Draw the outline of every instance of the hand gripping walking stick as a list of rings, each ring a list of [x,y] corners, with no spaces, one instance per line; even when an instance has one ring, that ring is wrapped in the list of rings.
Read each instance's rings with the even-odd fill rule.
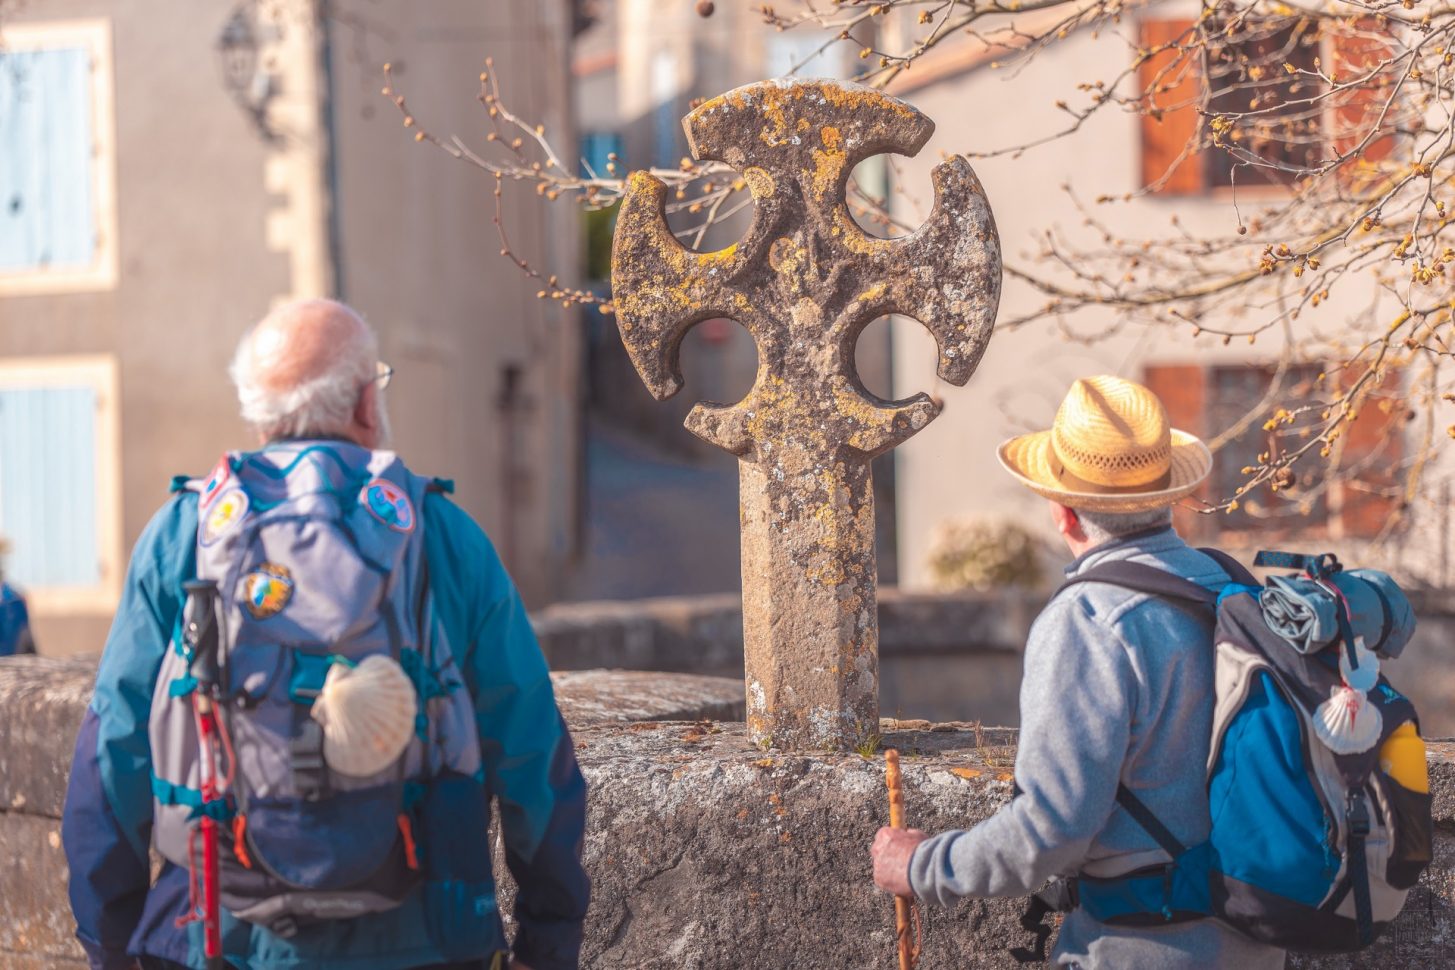
[[[912,899],[896,895],[895,899],[896,937],[900,970],[913,970],[919,954],[919,947],[912,934]],[[888,789],[890,812],[890,828],[904,829],[904,808],[899,753],[896,749],[887,749],[885,753],[886,783]]]
[[[212,805],[226,794],[226,782],[218,779],[218,742],[227,747],[226,734],[217,713],[220,695],[219,658],[218,592],[216,583],[210,580],[194,580],[184,584],[185,596],[183,637],[191,653],[190,675],[198,682],[193,697],[200,748],[201,784],[203,811],[200,822],[203,859],[203,896],[204,952],[207,970],[228,970],[222,954],[220,918],[219,853],[218,821],[209,812]],[[231,770],[231,757],[229,752],[229,774]]]

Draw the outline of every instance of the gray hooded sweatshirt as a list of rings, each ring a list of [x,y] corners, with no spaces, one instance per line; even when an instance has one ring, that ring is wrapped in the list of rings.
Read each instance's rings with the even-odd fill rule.
[[[1076,585],[1052,600],[1033,625],[1024,654],[1020,737],[1014,776],[1022,794],[974,829],[941,833],[920,844],[910,862],[910,883],[924,901],[947,906],[961,897],[1020,897],[1039,890],[1049,878],[1083,873],[1107,878],[1170,859],[1114,799],[1118,782],[1126,784],[1186,846],[1206,840],[1210,827],[1206,779],[1214,698],[1213,653],[1205,627],[1167,602],[1118,587],[1097,583]],[[1066,915],[1052,957],[1059,966],[1109,970],[1235,967],[1239,970],[1275,970],[1284,966],[1284,951],[1251,941],[1213,918],[1147,930],[1106,926],[1079,910]],[[1188,546],[1171,528],[1108,543],[1086,554],[1066,569],[1071,577],[1107,561],[1131,560],[1159,567],[1216,590],[1229,579],[1212,559]]]

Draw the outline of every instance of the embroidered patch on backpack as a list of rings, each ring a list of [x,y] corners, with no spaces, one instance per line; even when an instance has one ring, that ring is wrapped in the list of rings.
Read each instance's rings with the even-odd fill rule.
[[[392,482],[382,479],[375,479],[364,488],[360,501],[375,518],[395,531],[403,533],[411,533],[415,524],[415,513],[411,502],[404,490]]]
[[[200,495],[200,508],[206,508],[221,491],[223,487],[231,479],[231,469],[228,457],[224,455],[212,471],[202,488]]]
[[[234,488],[226,491],[207,515],[202,530],[201,541],[204,546],[210,546],[233,528],[247,513],[250,503],[247,493],[240,488]]]
[[[256,619],[265,619],[277,615],[290,601],[295,587],[290,571],[282,565],[265,562],[255,571],[246,576],[243,582],[246,609]]]

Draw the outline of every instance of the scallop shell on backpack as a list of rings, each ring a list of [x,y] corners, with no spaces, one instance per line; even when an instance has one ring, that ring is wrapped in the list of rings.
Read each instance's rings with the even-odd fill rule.
[[[1314,713],[1313,722],[1315,732],[1321,742],[1336,754],[1347,755],[1367,751],[1377,743],[1382,733],[1382,717],[1378,707],[1369,702],[1363,692],[1342,685],[1331,688],[1329,699],[1320,704]]]
[[[414,733],[418,704],[415,687],[397,662],[385,655],[371,655],[354,666],[339,662],[330,667],[323,687],[312,708],[311,716],[322,725],[324,735],[323,754],[330,769],[346,776],[367,777],[385,770],[401,756]]]

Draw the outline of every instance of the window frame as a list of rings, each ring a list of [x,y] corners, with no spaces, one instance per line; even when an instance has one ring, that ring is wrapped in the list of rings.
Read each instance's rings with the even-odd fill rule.
[[[121,537],[122,513],[119,389],[119,362],[111,355],[71,355],[50,357],[0,357],[0,389],[22,389],[88,387],[96,394],[95,447],[95,489],[99,582],[87,585],[26,585],[23,589],[33,616],[77,615],[104,615],[113,611],[120,597],[124,568]]]
[[[60,294],[114,290],[118,281],[117,199],[116,178],[115,84],[111,23],[107,17],[58,21],[8,23],[0,28],[0,49],[11,52],[82,48],[90,56],[90,91],[92,154],[91,173],[95,242],[91,264],[86,266],[32,267],[0,271],[0,297]]]
[[[1296,537],[1301,541],[1367,541],[1376,535],[1360,525],[1370,517],[1367,510],[1358,506],[1371,501],[1394,501],[1390,499],[1358,499],[1358,504],[1351,504],[1344,480],[1329,482],[1322,513],[1316,517],[1267,518],[1253,522],[1229,521],[1222,513],[1206,513],[1181,505],[1173,514],[1180,532],[1198,541],[1219,543],[1232,547],[1267,547]],[[1277,367],[1274,360],[1164,358],[1158,357],[1141,362],[1141,380],[1162,399],[1172,425],[1210,442],[1221,429],[1209,426],[1213,418],[1212,386],[1220,369],[1245,369],[1271,371]],[[1406,439],[1396,417],[1388,415],[1388,431],[1377,425],[1360,425],[1358,420],[1346,430],[1344,448],[1348,448],[1355,433],[1370,433],[1403,455]],[[1197,502],[1211,502],[1229,496],[1214,494],[1216,475],[1212,476],[1191,496]],[[1318,367],[1318,361],[1301,361],[1299,366]],[[1364,407],[1380,408],[1379,402],[1371,398]],[[1224,460],[1220,451],[1213,461]]]
[[[1237,186],[1212,184],[1204,151],[1194,153],[1169,170],[1165,164],[1169,155],[1176,158],[1189,135],[1202,132],[1192,104],[1169,108],[1166,103],[1193,93],[1188,86],[1199,88],[1207,81],[1204,57],[1195,66],[1184,68],[1174,89],[1162,93],[1171,97],[1146,96],[1152,106],[1164,109],[1155,117],[1146,112],[1138,117],[1135,158],[1137,185],[1149,200],[1181,201],[1189,198],[1221,202],[1241,198],[1254,203],[1288,198],[1294,190],[1293,185],[1261,180],[1239,182]],[[1137,20],[1138,37],[1143,46],[1166,43],[1196,22],[1188,16],[1146,15]],[[1318,41],[1314,48],[1323,63],[1338,66],[1356,60],[1362,63],[1369,55],[1367,50],[1351,50],[1342,46],[1346,39],[1333,24],[1320,23]],[[1324,103],[1320,137],[1326,151],[1337,147],[1340,137],[1339,118],[1350,110],[1348,105],[1333,99]],[[1168,64],[1168,52],[1163,52],[1138,66],[1137,82],[1145,87],[1151,77]],[[1387,132],[1369,148],[1370,157],[1386,157],[1396,135]],[[1164,181],[1160,188],[1151,188],[1159,179]]]

